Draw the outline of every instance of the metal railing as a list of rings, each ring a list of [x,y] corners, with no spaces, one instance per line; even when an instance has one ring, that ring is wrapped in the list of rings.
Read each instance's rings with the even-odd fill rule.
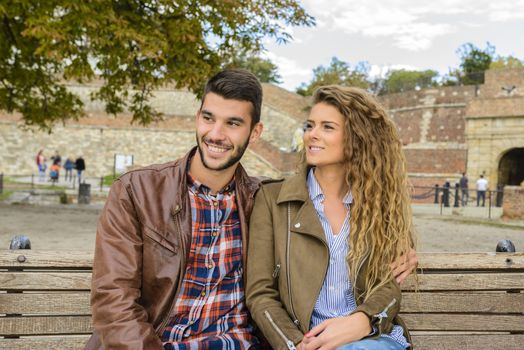
[[[412,186],[411,198],[413,203],[426,204],[434,204],[439,206],[441,216],[443,212],[443,208],[452,207],[456,208],[460,207],[475,206],[488,207],[488,217],[491,218],[491,212],[493,207],[502,207],[503,203],[503,185],[498,185],[496,190],[489,190],[485,191],[483,198],[479,192],[475,190],[469,189],[463,191],[460,187],[458,183],[452,187],[448,182],[442,186],[437,185],[433,186]]]
[[[3,189],[5,191],[20,191],[38,189],[55,189],[76,190],[79,186],[78,176],[74,173],[66,178],[64,174],[61,173],[57,181],[52,180],[48,174],[43,177],[38,174],[24,174],[8,175],[0,174],[0,195]],[[92,189],[101,192],[108,191],[111,185],[104,177],[81,176],[81,183],[85,183],[90,184]]]

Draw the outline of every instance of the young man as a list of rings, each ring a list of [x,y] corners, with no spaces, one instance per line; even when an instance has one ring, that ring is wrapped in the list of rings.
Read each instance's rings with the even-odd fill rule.
[[[462,207],[467,206],[468,199],[469,195],[469,193],[468,186],[469,188],[468,181],[468,176],[467,178],[465,171],[464,173],[463,171],[462,176],[460,179],[461,197]]]
[[[255,76],[245,70],[226,70],[212,77],[206,85],[201,106],[196,115],[196,134],[197,146],[184,157],[174,162],[131,171],[118,179],[113,186],[98,224],[92,286],[92,307],[95,332],[86,349],[246,349],[257,345],[245,303],[243,274],[248,242],[248,219],[252,209],[254,196],[260,185],[260,180],[247,176],[239,162],[248,144],[259,139],[263,127],[260,121],[262,89]],[[411,263],[404,266],[415,266],[417,260],[408,259]],[[398,274],[404,272],[409,268],[403,267]]]
[[[488,181],[485,179],[483,174],[481,174],[479,179],[478,179],[476,183],[477,197],[477,207],[478,207],[480,203],[480,199],[482,199],[482,207],[486,206],[485,205],[485,202],[486,192],[488,189]]]

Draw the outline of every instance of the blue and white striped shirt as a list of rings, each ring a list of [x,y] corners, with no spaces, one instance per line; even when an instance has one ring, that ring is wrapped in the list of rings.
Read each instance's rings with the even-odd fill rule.
[[[347,193],[342,201],[348,210],[343,224],[339,233],[335,235],[324,212],[324,207],[323,202],[325,198],[319,185],[314,175],[314,169],[310,169],[307,180],[309,194],[317,213],[324,231],[329,248],[330,260],[325,279],[319,295],[313,310],[310,327],[312,328],[324,321],[331,318],[340,317],[348,315],[356,309],[357,305],[352,290],[352,286],[349,276],[349,269],[346,262],[349,246],[350,218],[349,209],[353,199],[351,193]],[[409,344],[403,334],[403,330],[401,326],[395,325],[391,333],[380,335],[391,338],[403,346],[407,348]]]

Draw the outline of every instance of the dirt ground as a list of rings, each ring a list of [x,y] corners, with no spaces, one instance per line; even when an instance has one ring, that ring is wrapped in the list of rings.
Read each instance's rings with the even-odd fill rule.
[[[11,238],[17,235],[26,235],[31,239],[32,249],[94,250],[96,225],[102,205],[87,206],[67,205],[38,206],[34,205],[9,205],[0,203],[0,248],[8,249]],[[519,252],[524,250],[524,225],[520,222],[516,224],[511,222],[505,223],[499,220],[465,219],[449,216],[439,216],[415,215],[414,220],[416,229],[419,235],[419,251],[452,252],[493,252],[498,241],[502,239],[511,239]]]

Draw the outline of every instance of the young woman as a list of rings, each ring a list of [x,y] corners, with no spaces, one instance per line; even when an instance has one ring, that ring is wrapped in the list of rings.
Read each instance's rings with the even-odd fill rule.
[[[373,97],[361,89],[336,86],[318,88],[314,96],[314,103],[305,127],[304,140],[304,163],[297,174],[285,180],[264,185],[257,195],[251,219],[246,288],[247,304],[255,321],[274,349],[386,349],[397,350],[410,348],[409,334],[397,314],[400,308],[401,292],[390,265],[414,248],[414,242],[405,161],[396,127]]]

